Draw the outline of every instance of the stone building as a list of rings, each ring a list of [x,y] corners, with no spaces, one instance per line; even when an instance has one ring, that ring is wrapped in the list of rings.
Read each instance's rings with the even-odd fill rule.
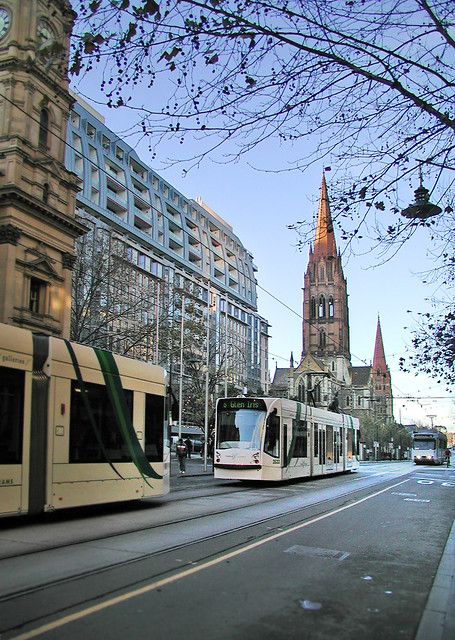
[[[367,415],[387,422],[393,420],[392,392],[390,372],[386,363],[380,321],[378,317],[372,364],[367,366],[351,366],[347,281],[344,275],[340,254],[337,250],[325,178],[323,175],[314,243],[310,248],[308,265],[304,277],[302,343],[302,352],[300,361],[297,365],[292,354],[289,367],[276,369],[269,394],[294,398],[323,407],[330,407],[359,417]]]
[[[70,337],[71,278],[75,255],[75,241],[86,229],[75,217],[75,200],[79,182],[76,176],[65,168],[65,141],[68,115],[72,101],[68,88],[67,65],[70,33],[75,15],[65,0],[2,0],[0,7],[0,272],[0,321],[63,337]]]

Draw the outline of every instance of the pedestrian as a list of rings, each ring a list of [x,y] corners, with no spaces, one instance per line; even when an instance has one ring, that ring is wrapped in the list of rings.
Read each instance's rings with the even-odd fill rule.
[[[187,448],[183,438],[179,438],[176,445],[176,452],[179,462],[179,470],[181,474],[185,474],[185,461],[187,454]]]
[[[190,460],[191,457],[191,454],[193,450],[193,445],[191,440],[188,435],[185,441],[184,441],[187,448],[187,456]]]
[[[451,454],[450,449],[446,449],[444,454],[446,459],[447,465],[448,468],[450,466],[450,462]]]

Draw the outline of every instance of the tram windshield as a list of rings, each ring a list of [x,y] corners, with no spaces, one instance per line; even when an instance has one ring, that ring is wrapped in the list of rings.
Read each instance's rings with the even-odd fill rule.
[[[415,440],[413,444],[413,448],[416,450],[434,450],[435,448],[435,442],[432,440]]]
[[[239,449],[260,449],[261,428],[264,422],[266,414],[266,410],[265,403],[261,400],[253,400],[246,398],[237,399],[220,400],[218,404],[217,415],[217,448],[222,449],[236,448]]]

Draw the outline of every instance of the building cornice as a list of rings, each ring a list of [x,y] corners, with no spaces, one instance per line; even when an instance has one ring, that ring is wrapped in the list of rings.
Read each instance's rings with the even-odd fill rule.
[[[25,193],[13,185],[0,188],[0,206],[12,205],[27,213],[39,218],[42,223],[43,218],[52,221],[53,225],[65,230],[70,233],[73,237],[77,237],[86,233],[88,229],[74,218],[68,216],[63,214],[33,197]]]

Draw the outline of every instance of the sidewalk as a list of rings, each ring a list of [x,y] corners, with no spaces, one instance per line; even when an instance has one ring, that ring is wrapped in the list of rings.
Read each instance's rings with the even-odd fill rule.
[[[185,468],[186,468],[184,476],[188,477],[201,475],[205,475],[209,476],[213,475],[213,465],[212,467],[213,460],[210,458],[207,459],[207,471],[204,470],[204,458],[199,455],[193,453],[191,458],[185,458]],[[180,476],[179,469],[179,462],[177,457],[173,452],[171,455],[171,478]]]

